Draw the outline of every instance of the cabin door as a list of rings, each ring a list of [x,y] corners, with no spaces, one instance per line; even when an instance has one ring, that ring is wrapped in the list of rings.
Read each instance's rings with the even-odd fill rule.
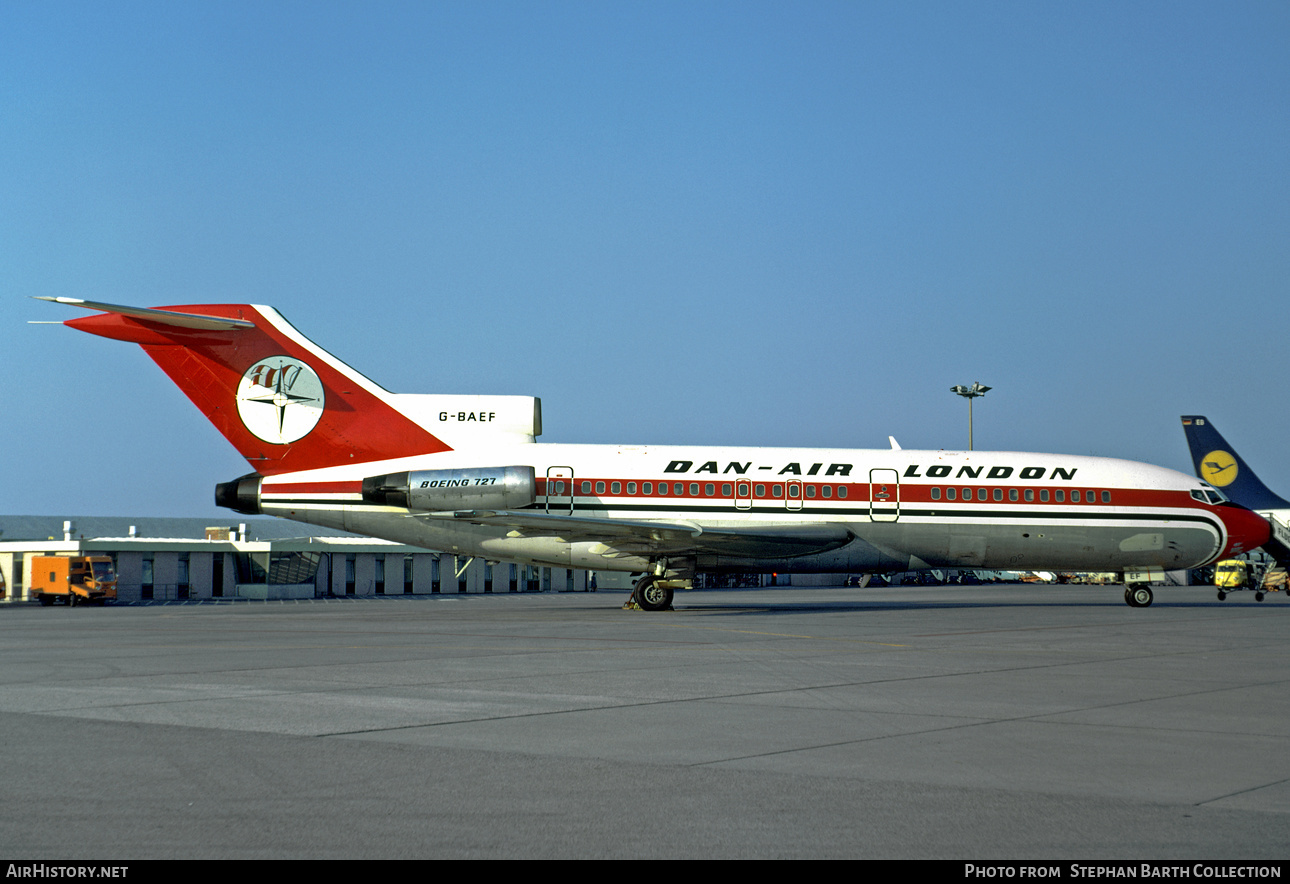
[[[870,480],[870,489],[869,498],[871,519],[876,522],[896,522],[899,517],[899,475],[896,470],[886,469],[871,469],[869,474]]]

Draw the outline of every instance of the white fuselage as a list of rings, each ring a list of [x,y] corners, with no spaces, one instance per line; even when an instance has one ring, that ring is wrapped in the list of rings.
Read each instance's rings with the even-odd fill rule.
[[[1141,568],[1191,569],[1233,552],[1218,496],[1198,479],[1167,469],[1116,459],[1015,452],[743,448],[517,443],[266,477],[259,493],[262,512],[447,552],[497,560],[605,570],[644,571],[652,562],[648,550],[554,534],[514,530],[363,501],[360,484],[365,477],[402,470],[439,470],[519,464],[534,467],[537,495],[527,511],[587,519],[690,525],[697,532],[727,527],[827,525],[845,527],[852,537],[837,548],[787,558],[746,552],[700,552],[690,566],[698,571],[775,569],[780,571],[885,572],[928,567],[1116,571]]]

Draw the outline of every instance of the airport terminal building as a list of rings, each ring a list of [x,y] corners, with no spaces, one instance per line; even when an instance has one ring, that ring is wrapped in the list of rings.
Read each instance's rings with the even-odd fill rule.
[[[179,519],[73,518],[0,516],[0,570],[5,602],[28,602],[33,558],[40,556],[109,556],[117,574],[117,601],[132,602],[225,599],[276,599],[452,593],[590,591],[596,581],[631,587],[627,575],[491,562],[439,553],[382,540],[332,532],[299,537],[300,524],[261,518],[227,526],[211,526],[203,520]]]

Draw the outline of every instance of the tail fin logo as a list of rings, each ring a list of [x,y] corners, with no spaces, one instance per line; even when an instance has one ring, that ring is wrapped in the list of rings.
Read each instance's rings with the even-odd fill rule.
[[[275,444],[286,444],[304,437],[315,427],[322,415],[325,404],[324,387],[317,373],[302,361],[286,356],[273,356],[258,361],[243,374],[236,393],[238,413],[245,427],[260,440]]]
[[[1202,478],[1212,486],[1221,487],[1228,485],[1234,481],[1239,471],[1234,456],[1228,452],[1223,450],[1214,450],[1205,455],[1202,459],[1200,465]]]

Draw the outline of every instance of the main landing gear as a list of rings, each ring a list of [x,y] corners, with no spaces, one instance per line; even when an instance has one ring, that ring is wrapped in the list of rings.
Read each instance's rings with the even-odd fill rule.
[[[675,589],[692,589],[696,571],[693,559],[683,558],[670,559],[660,558],[651,561],[648,569],[635,584],[631,597],[624,605],[624,609],[637,609],[650,612],[667,611],[673,610],[672,605]]]
[[[1130,584],[1125,586],[1125,600],[1127,604],[1133,607],[1147,607],[1151,605],[1153,601],[1153,593],[1149,586],[1142,584]]]
[[[631,599],[640,609],[651,612],[668,610],[672,608],[674,592],[670,581],[665,581],[652,574],[646,574],[635,585]]]

